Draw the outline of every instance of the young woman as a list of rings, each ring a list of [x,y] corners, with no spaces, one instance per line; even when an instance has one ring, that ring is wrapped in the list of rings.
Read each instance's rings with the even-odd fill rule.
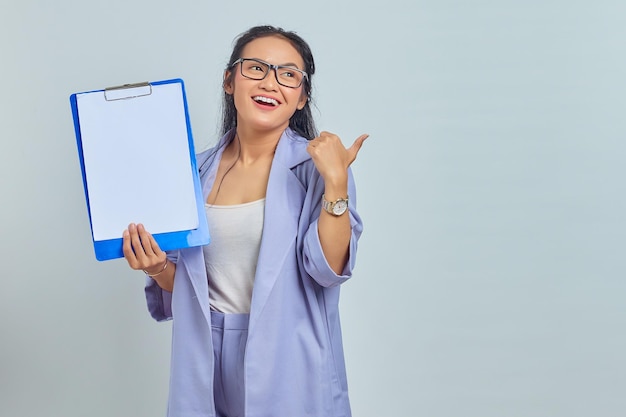
[[[362,223],[355,209],[355,187],[349,167],[368,135],[362,135],[347,149],[336,135],[324,131],[318,137],[310,111],[311,78],[316,68],[308,44],[294,33],[270,26],[259,26],[239,36],[224,74],[223,136],[215,148],[197,155],[212,241],[209,245],[164,253],[142,225],[131,224],[124,234],[124,255],[131,268],[143,271],[148,275],[146,289],[149,310],[156,320],[173,319],[172,359],[168,413],[169,417],[306,417],[350,417],[338,308],[339,285],[351,277]]]

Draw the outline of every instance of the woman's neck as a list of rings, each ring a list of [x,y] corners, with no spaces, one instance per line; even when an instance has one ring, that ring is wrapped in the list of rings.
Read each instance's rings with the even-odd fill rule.
[[[243,129],[238,127],[236,133],[235,137],[231,145],[233,153],[237,153],[241,162],[245,164],[253,163],[268,156],[273,157],[275,151],[281,136],[283,132],[260,132]]]

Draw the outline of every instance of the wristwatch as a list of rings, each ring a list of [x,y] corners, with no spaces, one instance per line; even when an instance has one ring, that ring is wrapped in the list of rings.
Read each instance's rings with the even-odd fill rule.
[[[334,216],[340,216],[346,212],[348,208],[348,197],[344,198],[340,198],[335,201],[330,202],[326,200],[325,195],[322,195],[322,207],[325,211]]]

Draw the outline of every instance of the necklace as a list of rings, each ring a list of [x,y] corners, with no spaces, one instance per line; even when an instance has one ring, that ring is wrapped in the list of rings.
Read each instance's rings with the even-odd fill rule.
[[[241,145],[239,137],[238,132],[236,132],[235,138],[237,141],[238,148],[237,152],[237,156],[234,160],[232,164],[227,168],[226,172],[222,175],[218,185],[218,187],[212,204],[215,204],[215,200],[216,201],[219,194],[223,181],[226,176],[232,169],[238,161],[241,155]]]

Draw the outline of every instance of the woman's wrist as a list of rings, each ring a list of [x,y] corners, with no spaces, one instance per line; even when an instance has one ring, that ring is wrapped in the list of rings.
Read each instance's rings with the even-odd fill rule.
[[[328,175],[323,178],[325,184],[327,188],[347,188],[348,184],[348,176],[347,172],[343,173],[343,172],[336,175],[331,175],[333,176]]]
[[[167,268],[170,260],[166,259],[164,265],[157,270],[153,271],[155,272],[151,272],[149,271],[144,269],[143,271],[147,276],[151,277],[155,277],[163,273]]]

